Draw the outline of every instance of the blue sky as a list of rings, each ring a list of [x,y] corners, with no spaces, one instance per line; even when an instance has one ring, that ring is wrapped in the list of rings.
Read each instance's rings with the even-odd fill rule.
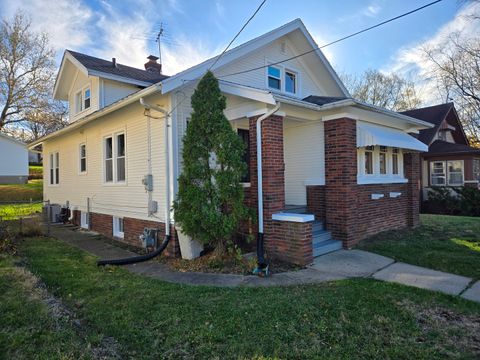
[[[173,74],[220,52],[262,1],[202,0],[165,0],[161,1],[141,0],[136,1],[116,0],[58,0],[54,2],[45,0],[0,0],[0,7],[7,17],[20,8],[30,15],[35,29],[48,31],[59,60],[65,47],[108,59],[116,57],[118,62],[141,68],[148,54],[158,52],[156,43],[150,40],[161,22],[165,23],[165,44],[163,48],[164,73]],[[380,69],[384,71],[405,71],[414,67],[421,67],[415,54],[421,44],[440,43],[441,36],[454,30],[467,28],[472,25],[462,18],[462,14],[476,6],[464,1],[444,0],[438,4],[402,19],[325,49],[325,53],[338,72],[358,73],[368,68]],[[408,0],[327,0],[307,1],[267,0],[265,5],[233,45],[237,45],[296,18],[301,18],[319,45],[320,45],[425,4],[430,1]]]

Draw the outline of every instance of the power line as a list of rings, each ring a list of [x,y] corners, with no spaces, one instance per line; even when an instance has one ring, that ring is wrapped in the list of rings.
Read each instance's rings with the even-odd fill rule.
[[[217,58],[214,62],[209,68],[209,70],[211,69],[224,54],[235,40],[237,38],[250,22],[256,15],[262,7],[265,4],[266,0],[263,0],[262,2],[257,8],[253,14],[246,22],[242,27],[238,33],[237,31],[237,33],[232,40],[224,50]],[[165,117],[167,117],[171,115],[188,97],[186,95],[182,100],[175,105],[172,109]],[[189,81],[194,81],[200,78],[201,75],[195,79]]]
[[[208,70],[210,71],[216,64],[219,60],[225,53],[230,47],[232,44],[238,37],[241,33],[260,10],[266,2],[266,0],[263,0],[256,10],[242,27],[226,47],[223,51],[215,60]]]
[[[317,51],[337,43],[358,35],[381,26],[404,17],[424,9],[438,3],[443,0],[436,0],[420,7],[389,19],[374,25],[351,34],[343,37],[321,46],[315,48],[305,52],[291,57],[283,60],[249,69],[240,71],[233,73],[224,75],[219,77],[220,78],[242,74],[262,69],[271,66],[280,64],[303,56]]]

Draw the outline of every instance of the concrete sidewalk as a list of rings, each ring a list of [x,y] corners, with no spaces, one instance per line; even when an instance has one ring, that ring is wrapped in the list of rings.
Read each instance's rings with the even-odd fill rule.
[[[367,278],[371,277],[378,280],[397,283],[440,292],[451,295],[458,295],[469,300],[480,302],[480,281],[474,283],[472,279],[461,276],[397,262],[390,258],[360,250],[341,250],[316,258],[313,264],[306,269],[276,274],[268,278],[260,278],[256,276],[189,272],[182,273],[170,270],[167,265],[152,261],[124,266],[130,271],[134,273],[165,281],[184,284],[227,287],[248,286],[284,286],[319,283],[329,281],[360,277]],[[109,239],[92,232],[80,231],[71,226],[53,226],[52,235],[57,238],[103,259],[110,259],[134,256],[138,254],[117,247]]]

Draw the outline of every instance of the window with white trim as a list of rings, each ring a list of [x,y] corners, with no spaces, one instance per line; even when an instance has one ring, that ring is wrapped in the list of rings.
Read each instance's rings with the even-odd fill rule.
[[[83,143],[79,145],[79,169],[80,173],[85,173],[87,169],[86,156],[86,145],[87,144]]]
[[[464,160],[451,160],[449,161],[430,161],[430,186],[463,186],[464,182]]]
[[[104,181],[107,183],[118,183],[125,182],[126,178],[126,164],[125,133],[118,133],[104,138]]]
[[[289,70],[286,70],[285,73],[285,91],[290,93],[294,94],[298,91],[296,91],[297,87],[297,77],[296,73]]]
[[[268,66],[268,87],[274,89],[281,90],[282,86],[281,81],[281,68],[272,66]]]
[[[407,179],[404,178],[403,167],[403,153],[401,149],[384,146],[367,146],[359,148],[357,152],[358,170],[357,177],[358,183],[384,183],[407,182]]]
[[[50,154],[49,168],[50,172],[50,185],[55,185],[59,184],[59,152],[55,152]]]
[[[392,174],[397,175],[399,174],[399,149],[397,148],[392,148]]]
[[[443,161],[433,161],[435,162],[431,162],[431,169],[430,173],[431,177],[431,181],[430,181],[432,186],[445,186],[446,184],[446,179],[445,162]]]
[[[473,176],[474,180],[476,180],[480,181],[480,159],[474,159],[473,162]]]
[[[373,174],[374,172],[373,162],[374,150],[374,146],[367,146],[364,151],[364,155],[365,159],[364,164],[364,173],[368,175]]]
[[[124,238],[124,219],[120,217],[113,217],[113,236],[120,238]]]
[[[75,102],[75,113],[78,113],[87,109],[90,108],[91,104],[91,90],[90,85],[87,85],[75,94],[74,100]]]
[[[89,218],[88,213],[89,212],[81,211],[80,214],[80,227],[86,229],[88,229]]]
[[[453,161],[447,161],[447,171],[448,169],[447,175],[448,185],[451,186],[463,186],[464,182],[464,161],[462,160],[455,160]]]

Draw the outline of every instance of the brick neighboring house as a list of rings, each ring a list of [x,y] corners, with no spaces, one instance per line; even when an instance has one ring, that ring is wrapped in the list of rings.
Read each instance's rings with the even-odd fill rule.
[[[402,112],[402,114],[432,123],[434,127],[420,131],[417,138],[429,147],[427,152],[421,154],[422,199],[427,199],[429,189],[438,186],[460,187],[462,186],[479,187],[480,179],[480,149],[471,147],[464,131],[457,112],[453,103],[446,103]]]
[[[258,212],[258,224],[245,224],[242,231],[255,235],[263,232],[267,255],[302,265],[311,263],[314,257],[343,247],[348,248],[370,235],[386,230],[417,225],[419,220],[420,152],[427,150],[427,146],[408,134],[433,126],[427,122],[363,103],[352,98],[321,51],[313,51],[317,46],[301,21],[297,19],[226,52],[216,63],[213,71],[219,80],[227,105],[225,116],[248,146],[249,173],[244,182],[246,203]],[[31,146],[43,145],[45,169],[44,198],[59,204],[70,203],[75,223],[140,247],[139,236],[144,226],[170,228],[173,235],[169,254],[179,256],[175,224],[165,225],[171,217],[171,201],[175,198],[178,187],[177,179],[181,170],[182,140],[191,111],[190,98],[199,79],[214,62],[213,58],[171,77],[161,74],[161,66],[152,56],[142,70],[66,50],[55,86],[54,98],[69,101],[71,125],[35,142]],[[153,180],[153,187],[144,187],[145,174]],[[262,154],[259,162],[257,151],[257,139]]]

